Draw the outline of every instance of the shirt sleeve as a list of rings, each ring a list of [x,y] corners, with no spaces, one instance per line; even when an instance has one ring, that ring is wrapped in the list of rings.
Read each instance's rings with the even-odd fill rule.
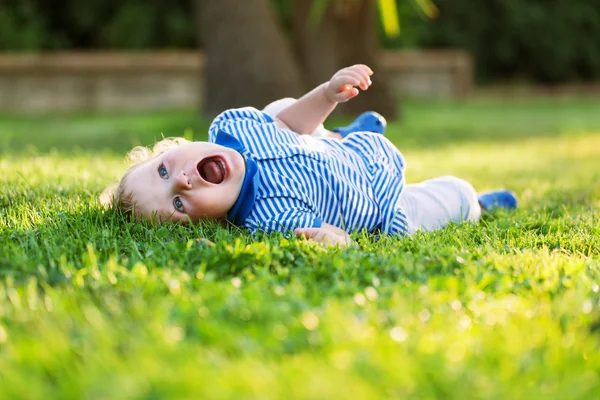
[[[243,227],[248,229],[254,233],[257,231],[264,231],[268,233],[275,232],[287,232],[292,231],[297,228],[304,228],[311,227],[318,228],[322,226],[322,219],[313,212],[300,204],[296,204],[295,206],[285,205],[277,199],[270,199],[266,200],[258,200],[254,209],[247,219],[243,222]],[[279,204],[273,204],[273,200]]]
[[[273,143],[284,143],[290,139],[286,137],[294,132],[283,132],[270,115],[251,107],[245,107],[237,109],[231,109],[223,112],[213,121],[209,129],[209,141],[214,143],[218,132],[222,131],[231,135],[240,141],[245,148],[255,152],[263,149]]]

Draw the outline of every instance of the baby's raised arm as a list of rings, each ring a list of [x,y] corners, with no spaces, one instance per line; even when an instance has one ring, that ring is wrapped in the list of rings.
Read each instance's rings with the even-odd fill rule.
[[[358,64],[340,70],[327,82],[320,85],[277,114],[276,118],[296,133],[303,134],[311,134],[321,124],[322,124],[334,109],[338,103],[345,102],[355,97],[359,94],[357,87],[363,90],[367,90],[371,84],[370,76],[374,73],[367,65]]]

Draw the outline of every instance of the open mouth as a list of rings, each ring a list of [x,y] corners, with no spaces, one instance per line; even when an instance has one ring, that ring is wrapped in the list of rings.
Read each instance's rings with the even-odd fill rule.
[[[224,181],[226,174],[226,167],[224,161],[219,157],[216,156],[212,157],[208,157],[202,160],[198,163],[196,167],[202,179],[208,182],[215,184],[219,184]]]

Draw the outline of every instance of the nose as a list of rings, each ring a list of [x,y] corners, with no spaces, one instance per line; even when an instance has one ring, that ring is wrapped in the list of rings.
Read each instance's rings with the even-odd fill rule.
[[[180,190],[190,190],[192,187],[190,179],[188,177],[182,169],[177,175],[174,179],[176,188]]]

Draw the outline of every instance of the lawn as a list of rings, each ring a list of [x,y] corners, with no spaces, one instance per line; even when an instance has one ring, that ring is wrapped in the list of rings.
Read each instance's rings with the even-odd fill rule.
[[[165,136],[184,135],[203,140],[208,121],[197,121],[194,111],[136,114],[0,116],[0,398],[38,399],[225,398],[459,398],[600,398],[600,100],[483,100],[458,103],[406,103],[403,123],[389,125],[388,135],[407,156],[409,183],[447,173],[468,179],[480,190],[509,186],[522,200],[516,213],[497,212],[486,216],[478,225],[451,226],[442,231],[405,238],[374,238],[358,232],[355,245],[347,249],[329,249],[282,235],[252,237],[239,230],[212,225],[151,227],[126,221],[98,206],[97,195],[126,169],[122,158],[128,148]],[[215,247],[195,243],[200,236],[214,240]]]

